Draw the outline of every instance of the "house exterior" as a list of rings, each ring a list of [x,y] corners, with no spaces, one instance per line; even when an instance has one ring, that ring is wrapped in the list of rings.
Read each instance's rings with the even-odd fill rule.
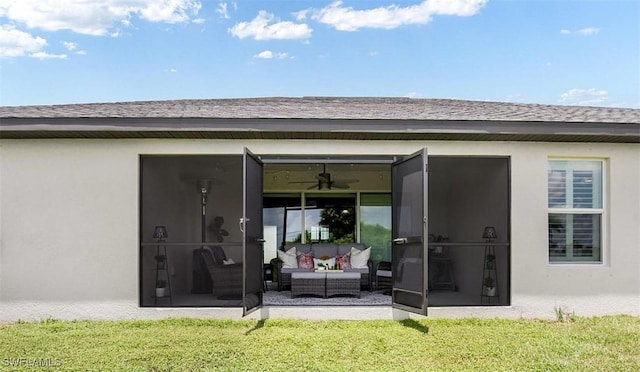
[[[43,319],[109,319],[187,316],[215,317],[392,318],[405,317],[416,312],[430,316],[551,317],[559,307],[579,315],[640,314],[640,110],[629,109],[400,98],[309,98],[194,100],[10,107],[0,107],[0,321]],[[321,238],[323,228],[333,229],[312,217],[323,204],[354,214],[350,239],[371,245],[373,261],[392,261],[394,269],[393,306],[291,307],[263,306],[262,287],[263,263],[275,256],[277,247],[291,239],[303,243]],[[242,297],[211,302],[197,287],[199,271],[192,258],[201,243],[214,241],[226,251],[226,258],[242,265]],[[160,269],[169,277],[174,295],[168,304],[153,296]],[[443,288],[435,288],[442,268],[451,270],[451,292],[462,300],[438,300]],[[484,280],[489,275],[498,282],[496,295],[487,295]],[[381,240],[373,237],[372,225],[389,232],[389,237]],[[162,268],[155,258],[161,253],[172,261]],[[169,237],[158,236],[156,226],[165,226]],[[291,214],[283,220],[275,217],[282,210]],[[488,269],[487,252],[496,260]],[[484,233],[491,226],[498,236]]]

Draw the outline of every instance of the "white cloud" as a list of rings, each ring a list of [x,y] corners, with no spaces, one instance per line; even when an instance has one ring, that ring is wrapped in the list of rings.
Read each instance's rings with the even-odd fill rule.
[[[74,42],[64,41],[62,43],[65,48],[66,49],[71,52],[74,52],[74,54],[81,55],[86,55],[87,53],[83,50],[77,50],[78,46],[78,44]]]
[[[145,19],[154,22],[179,23],[187,22],[191,19],[191,15],[197,15],[201,7],[201,3],[199,1],[189,0],[167,0],[163,1],[151,0],[139,0],[143,5],[137,10],[144,20]]]
[[[200,1],[194,0],[112,0],[90,1],[64,0],[51,1],[33,0],[0,0],[0,14],[12,21],[24,24],[29,28],[37,28],[49,31],[68,30],[78,33],[92,35],[112,35],[117,32],[112,31],[114,24],[129,25],[131,16],[137,16],[145,20],[153,22],[178,23],[188,22],[197,14],[201,7]]]
[[[175,68],[170,68],[168,71],[172,73],[176,73],[177,71],[177,69]]]
[[[507,103],[508,102],[523,102],[525,101],[525,97],[520,93],[514,93],[516,94],[507,95],[505,99]]]
[[[560,33],[565,35],[574,34],[584,36],[589,36],[594,35],[599,33],[600,29],[595,27],[588,27],[586,28],[579,29],[574,31],[567,29],[562,29],[561,28]]]
[[[15,27],[10,25],[0,25],[0,57],[18,57],[40,52],[47,45],[47,41],[40,37],[32,35],[26,32],[15,29]]]
[[[305,9],[307,10],[303,10],[296,12],[293,13],[294,18],[299,21],[302,21],[307,19],[307,16],[310,11],[309,9]]]
[[[313,11],[312,19],[331,26],[340,31],[356,31],[362,28],[371,28],[392,29],[403,25],[416,24],[425,24],[431,21],[433,15],[441,15],[470,16],[477,13],[481,7],[485,5],[488,0],[426,0],[419,4],[404,7],[393,5],[363,10],[356,10],[351,7],[344,7],[342,1],[336,1],[324,8]]]
[[[77,43],[64,41],[62,42],[64,46],[68,51],[72,51],[76,49],[77,49]]]
[[[274,22],[274,18],[273,14],[263,11],[259,11],[258,15],[250,22],[241,22],[228,29],[229,33],[241,39],[251,37],[256,40],[289,39],[306,39],[310,37],[313,30],[307,24],[301,23],[296,23],[288,21]]]
[[[590,28],[585,28],[578,30],[575,31],[576,34],[588,36],[590,35],[594,35],[598,33],[599,33],[599,28],[589,27]]]
[[[225,2],[220,2],[216,10],[217,13],[220,14],[221,18],[228,19],[230,18],[228,12],[228,4]]]
[[[254,55],[254,58],[269,59],[275,58],[280,59],[282,59],[287,58],[288,54],[283,52],[275,52],[275,53],[269,50],[266,50]]]
[[[41,52],[36,52],[31,54],[30,57],[40,59],[66,59],[68,55],[64,54],[51,54],[46,52],[40,51]]]
[[[561,94],[560,99],[561,102],[569,104],[582,105],[599,105],[605,102],[609,99],[608,94],[606,90],[592,88],[586,89],[579,89],[575,88]]]
[[[267,50],[266,50],[259,53],[254,56],[256,58],[269,59],[273,58],[273,54],[271,51]]]

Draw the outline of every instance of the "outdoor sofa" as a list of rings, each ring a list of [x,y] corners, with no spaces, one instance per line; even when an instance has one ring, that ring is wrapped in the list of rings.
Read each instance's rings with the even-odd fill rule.
[[[372,289],[371,282],[372,263],[369,258],[371,249],[364,244],[360,243],[317,243],[307,244],[292,243],[284,245],[284,248],[278,251],[277,271],[278,285],[278,291],[291,287],[291,274],[294,272],[313,272],[317,267],[318,261],[326,263],[328,261],[332,263],[336,262],[340,265],[340,269],[346,272],[359,272],[361,275],[361,288]],[[357,260],[359,264],[358,267],[350,267],[352,253],[359,256]],[[291,261],[287,266],[287,261],[293,258],[287,257],[287,253],[295,252],[296,262],[295,266]],[[309,258],[316,259],[312,267],[303,264],[305,258]],[[356,264],[356,259],[352,261]],[[344,264],[349,262],[349,266]]]

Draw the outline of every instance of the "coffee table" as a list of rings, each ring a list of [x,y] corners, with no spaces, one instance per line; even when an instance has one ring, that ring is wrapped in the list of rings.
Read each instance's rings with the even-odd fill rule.
[[[357,272],[327,271],[318,271],[314,272],[293,272],[291,275],[291,298],[299,296],[306,295],[320,296],[324,298],[339,295],[348,295],[360,298],[360,287],[361,273]]]
[[[326,295],[326,288],[325,284],[326,280],[326,274],[318,272],[293,272],[291,275],[291,296],[292,298],[303,295],[311,295],[325,297]]]
[[[357,272],[326,272],[326,297],[329,297],[339,295],[346,295],[360,297],[360,287],[361,273]]]

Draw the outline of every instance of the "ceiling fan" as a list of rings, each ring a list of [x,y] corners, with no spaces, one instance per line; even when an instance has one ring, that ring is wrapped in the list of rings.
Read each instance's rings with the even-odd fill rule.
[[[332,188],[341,189],[350,189],[350,183],[360,182],[356,179],[350,179],[332,180],[331,174],[326,171],[326,164],[323,164],[323,171],[315,176],[316,180],[302,181],[291,181],[288,183],[317,183],[317,185],[313,185],[307,188],[309,190],[313,189],[317,187],[318,190],[331,190]]]

